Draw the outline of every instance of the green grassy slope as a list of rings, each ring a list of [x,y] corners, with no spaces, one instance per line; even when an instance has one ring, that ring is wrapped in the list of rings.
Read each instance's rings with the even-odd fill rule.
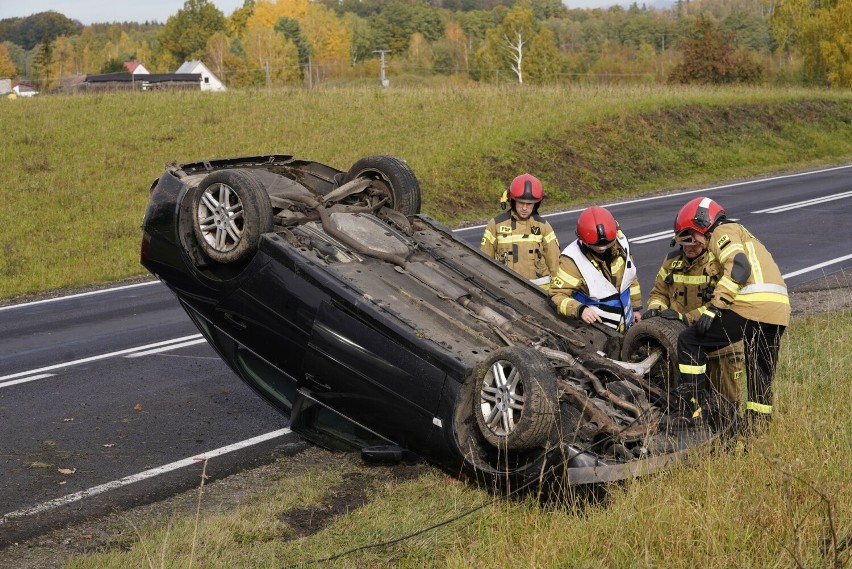
[[[205,93],[158,93],[0,99],[0,121],[4,133],[0,160],[8,201],[0,211],[0,298],[122,279],[144,273],[138,262],[139,230],[149,187],[168,163],[247,154],[284,153],[321,161],[344,170],[364,154],[393,154],[408,161],[422,183],[424,211],[449,224],[480,221],[495,213],[498,195],[513,176],[528,170],[545,182],[547,210],[755,174],[852,160],[852,93],[754,89],[610,88],[543,89],[485,88],[460,89],[352,89],[308,91]]]

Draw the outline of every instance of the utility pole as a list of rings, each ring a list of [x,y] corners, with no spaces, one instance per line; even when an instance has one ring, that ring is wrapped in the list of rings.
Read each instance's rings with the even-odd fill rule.
[[[374,50],[373,53],[380,53],[380,85],[383,87],[389,87],[389,80],[385,76],[386,63],[385,62],[385,53],[391,53],[391,50]]]

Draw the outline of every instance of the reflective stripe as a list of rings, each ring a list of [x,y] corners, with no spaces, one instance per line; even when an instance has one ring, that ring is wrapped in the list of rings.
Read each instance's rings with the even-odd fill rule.
[[[657,277],[662,279],[664,280],[665,279],[667,275],[666,271],[662,268],[658,271]]]
[[[668,306],[660,301],[659,300],[655,300],[648,303],[648,309],[657,308],[661,310],[664,310],[668,308]]]
[[[567,273],[560,268],[557,272],[556,279],[558,279],[572,287],[576,287],[580,285],[582,281]],[[562,288],[560,285],[556,288]]]
[[[748,242],[746,245],[748,252],[749,261],[752,268],[752,276],[755,282],[761,285],[764,281],[762,270],[757,253],[754,246],[753,242]]]
[[[561,301],[559,308],[559,313],[565,316],[570,316],[567,312],[567,306],[570,300],[571,300],[570,297],[567,297]]]
[[[747,401],[745,405],[745,409],[753,411],[762,414],[766,414],[768,415],[772,413],[772,406],[756,403],[758,402]]]
[[[540,235],[536,236],[532,235],[504,235],[502,234],[498,236],[497,241],[502,244],[531,243],[535,243],[539,244],[542,242],[542,238]]]
[[[483,240],[487,240],[488,242],[493,244],[495,240],[494,236],[491,232],[486,229],[484,232],[483,236]]]
[[[551,281],[551,277],[549,276],[546,276],[538,278],[534,279],[531,279],[531,282],[536,285],[541,286],[545,285],[549,285]]]
[[[751,293],[746,295],[740,294],[736,297],[735,301],[738,300],[752,302],[773,302],[781,304],[789,305],[789,296],[773,293]]]
[[[735,244],[730,246],[725,250],[720,253],[719,260],[720,262],[724,263],[726,259],[735,253],[740,252],[746,252],[741,244]]]
[[[699,285],[706,284],[710,282],[710,277],[705,275],[691,276],[679,274],[673,274],[673,282],[685,284],[690,285]]]
[[[623,257],[618,257],[611,265],[610,270],[611,268],[611,274],[615,275],[620,272],[620,271],[624,266],[625,261]]]
[[[550,243],[555,240],[556,240],[557,236],[556,236],[555,232],[552,232],[543,238],[545,243]]]
[[[696,408],[692,415],[692,418],[695,419],[700,417],[702,413],[702,409],[695,398],[693,398],[689,401],[696,405]]]
[[[687,374],[698,375],[706,373],[706,365],[702,365],[698,366],[696,365],[682,364],[678,364],[679,370],[682,374]]]
[[[741,286],[726,276],[723,276],[718,282],[717,284],[729,290],[734,296],[738,295],[741,291]]]
[[[760,284],[754,284],[748,285],[739,290],[740,294],[752,294],[762,292],[774,293],[787,296],[788,292],[786,286],[775,284],[764,283]]]

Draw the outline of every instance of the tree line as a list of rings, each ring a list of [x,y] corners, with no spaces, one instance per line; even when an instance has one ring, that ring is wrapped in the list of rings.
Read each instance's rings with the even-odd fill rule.
[[[852,87],[852,0],[681,0],[664,9],[636,5],[603,9],[571,9],[557,0],[249,0],[227,17],[208,0],[186,0],[182,8],[165,22],[82,24],[56,12],[44,12],[24,18],[0,19],[0,76],[28,79],[45,92],[56,87],[64,76],[125,71],[124,62],[138,59],[152,72],[171,73],[186,60],[201,60],[230,87],[276,87],[301,84],[308,86],[378,76],[383,55],[388,75],[443,76],[458,81],[530,84],[586,82],[760,83],[839,87]]]

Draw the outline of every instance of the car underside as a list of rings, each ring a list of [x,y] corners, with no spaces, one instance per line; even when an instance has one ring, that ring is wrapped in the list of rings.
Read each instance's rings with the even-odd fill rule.
[[[209,161],[169,167],[153,187],[143,226],[142,263],[172,289],[206,338],[242,379],[290,418],[292,429],[315,443],[331,447],[388,448],[416,454],[452,473],[504,488],[561,487],[623,479],[653,472],[683,458],[688,449],[711,442],[718,435],[712,423],[682,425],[671,415],[669,391],[678,378],[671,359],[681,323],[656,318],[633,326],[627,334],[556,315],[544,291],[456,238],[452,231],[421,213],[418,180],[404,162],[389,156],[369,156],[343,171],[283,154]]]

